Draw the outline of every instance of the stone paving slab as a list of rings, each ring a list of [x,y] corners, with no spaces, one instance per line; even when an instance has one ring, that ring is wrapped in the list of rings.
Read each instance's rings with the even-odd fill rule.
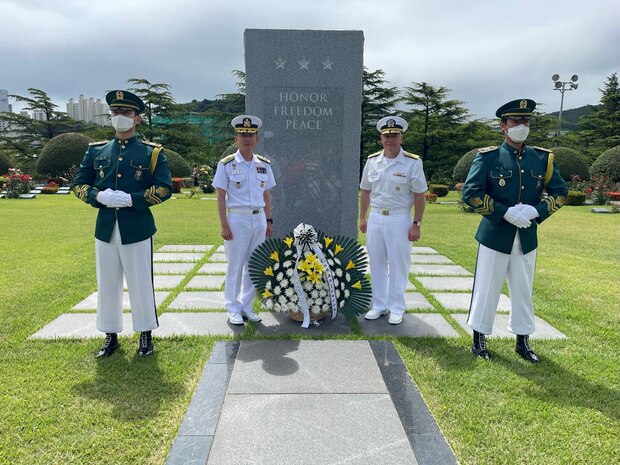
[[[200,336],[217,335],[221,335],[232,336],[243,333],[245,329],[244,325],[233,325],[228,322],[227,314],[223,312],[205,312],[195,313],[185,312],[181,313],[165,312],[159,318],[160,327],[157,330],[156,336],[161,337],[167,337],[179,335],[196,335]]]
[[[226,273],[228,264],[226,263],[206,263],[199,269],[198,273],[204,274]]]
[[[86,338],[103,338],[103,333],[96,329],[96,314],[92,313],[64,313],[35,333],[29,338],[34,339],[48,339],[67,338],[72,339],[77,338],[81,339]],[[133,335],[131,314],[125,313],[123,316],[123,331],[118,335],[123,336],[129,336]]]
[[[97,304],[98,292],[94,292],[84,300],[72,307],[72,310],[78,310],[76,311],[85,310],[97,310]],[[156,306],[159,306],[165,299],[169,294],[169,292],[163,291],[155,291],[155,300]],[[123,309],[128,311],[131,307],[129,297],[129,292],[123,292]]]
[[[211,255],[208,260],[210,262],[227,262],[227,258],[225,253],[216,252]]]
[[[416,289],[414,284],[410,281],[407,281],[407,285],[405,291],[414,291]]]
[[[204,254],[202,253],[172,253],[174,252],[160,253],[158,252],[153,254],[153,261],[157,263],[164,262],[198,262],[203,258]]]
[[[376,320],[365,320],[363,316],[358,317],[358,321],[362,333],[370,335],[385,335],[399,337],[399,336],[422,337],[428,336],[445,337],[458,337],[458,333],[445,319],[442,315],[433,313],[404,313],[402,324],[396,325],[392,325],[388,323],[388,315],[385,315]]]
[[[207,252],[209,251],[214,247],[211,245],[163,245],[157,252]]]
[[[422,294],[418,292],[405,292],[404,297],[405,295],[405,305],[407,309],[432,309],[434,308]]]
[[[422,264],[418,265],[411,265],[409,271],[415,275],[429,275],[452,276],[457,276],[462,275],[467,276],[471,276],[472,274],[464,268],[458,265],[435,265]]]
[[[456,277],[421,277],[415,276],[426,289],[438,291],[444,290],[467,291],[471,291],[473,287],[474,278]]]
[[[534,339],[565,339],[567,335],[565,335],[544,320],[536,316],[535,318],[536,331],[530,337]],[[494,322],[492,335],[487,336],[493,338],[513,338],[516,336],[507,329],[509,315],[505,314],[497,314]],[[468,314],[452,314],[452,315],[462,328],[466,330],[471,336],[472,332],[471,328],[467,324]]]
[[[386,394],[387,390],[367,341],[343,341],[325,340],[321,341],[301,340],[280,340],[276,341],[243,341],[240,346],[235,366],[228,389],[228,394],[270,394],[301,393],[308,394],[331,393],[345,393]]]
[[[434,249],[430,247],[418,246],[413,246],[412,249],[412,254],[437,254],[438,252]]]
[[[206,289],[220,289],[224,283],[226,278],[224,275],[196,275],[191,279],[185,287],[187,289],[191,288]]]
[[[453,264],[453,261],[446,257],[442,255],[436,254],[426,254],[424,255],[420,254],[411,254],[411,263],[418,263],[441,264]]]
[[[471,299],[471,293],[431,293],[441,304],[445,308],[449,310],[469,310]],[[511,307],[510,300],[508,296],[501,294],[500,297],[497,310],[500,312],[509,312]]]
[[[232,395],[228,394],[225,400],[215,436],[212,443],[207,465],[292,465],[343,464],[368,465],[386,464],[395,465],[418,465],[389,394],[308,394]]]
[[[225,252],[225,248],[224,245],[221,245],[217,247],[216,252],[219,253],[223,253]]]
[[[185,277],[181,275],[154,275],[153,284],[154,282],[154,289],[158,290],[161,289],[173,289],[177,287]],[[124,278],[123,285],[125,290],[127,290],[127,284]]]
[[[301,328],[301,322],[293,320],[285,313],[260,312],[259,314],[263,321],[255,323],[257,333],[268,335],[288,334],[321,335],[350,334],[351,331],[345,316],[339,313],[335,319],[331,320],[331,315],[325,318],[322,323],[318,326],[311,324],[309,328]]]
[[[168,308],[173,310],[176,309],[216,309],[225,310],[225,305],[224,292],[194,292],[186,291],[178,294],[174,301],[170,304]]]
[[[185,274],[193,270],[195,263],[153,263],[153,272],[156,274]]]

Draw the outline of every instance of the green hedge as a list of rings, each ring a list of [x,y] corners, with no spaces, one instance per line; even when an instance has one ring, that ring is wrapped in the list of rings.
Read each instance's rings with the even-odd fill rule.
[[[461,182],[465,182],[475,156],[478,152],[480,148],[476,148],[465,153],[459,160],[456,164],[453,171],[453,180],[457,183]]]
[[[582,180],[586,180],[590,179],[590,174],[588,165],[584,157],[577,151],[567,147],[557,147],[553,149],[554,157],[554,161],[559,170],[561,175],[565,181],[570,181],[573,175],[578,175]]]
[[[429,187],[429,192],[438,196],[439,197],[444,197],[448,195],[449,190],[449,186],[440,184],[430,184]]]
[[[608,180],[612,182],[620,182],[620,145],[605,151],[595,160],[590,169],[590,175],[593,177],[598,177],[602,176],[607,177]]]
[[[14,164],[9,156],[4,153],[0,152],[0,176],[7,174],[10,168],[14,168]]]
[[[88,137],[82,134],[76,133],[65,133],[57,136],[50,140],[43,148],[38,158],[36,167],[37,173],[53,177],[66,177],[69,170],[72,166],[79,166],[89,145],[92,140]]]
[[[171,177],[180,177],[178,178],[186,177],[191,175],[191,167],[183,157],[176,152],[172,150],[164,148],[164,153],[168,160],[171,172]]]
[[[569,190],[567,198],[566,205],[579,206],[584,204],[586,199],[586,197],[585,193],[577,191]]]

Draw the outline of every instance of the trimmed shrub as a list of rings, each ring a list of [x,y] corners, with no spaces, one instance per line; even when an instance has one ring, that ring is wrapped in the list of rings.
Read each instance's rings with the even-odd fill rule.
[[[221,158],[223,158],[228,155],[235,154],[238,149],[238,148],[235,143],[233,143],[229,145],[223,153],[222,152]]]
[[[583,180],[588,180],[590,177],[589,167],[584,157],[577,151],[567,147],[557,147],[553,149],[554,157],[554,163],[558,168],[562,177],[565,181],[570,181],[573,175],[578,175]]]
[[[58,192],[59,188],[57,187],[49,186],[48,184],[48,186],[41,188],[41,194],[55,194]]]
[[[38,158],[36,168],[38,173],[56,178],[65,177],[72,166],[79,166],[92,139],[82,134],[76,133],[65,133],[57,136],[50,140],[43,148]]]
[[[173,177],[172,180],[172,192],[175,193],[180,193],[183,185],[183,179],[179,177]]]
[[[429,193],[434,194],[438,197],[444,197],[448,195],[449,190],[449,186],[440,184],[430,184],[429,187]]]
[[[13,162],[12,161],[9,156],[4,153],[0,152],[0,176],[3,175],[7,174],[9,169],[15,167]]]
[[[590,175],[593,177],[605,177],[612,182],[620,182],[620,145],[605,151],[599,155],[590,168]]]
[[[168,160],[171,172],[172,177],[179,177],[177,178],[187,177],[191,175],[191,167],[187,161],[180,155],[176,152],[172,150],[164,148],[164,153]]]
[[[586,194],[582,192],[577,191],[569,190],[566,202],[566,205],[579,206],[584,204],[586,199]]]
[[[427,203],[435,203],[437,199],[437,194],[430,193],[426,193],[425,196]]]
[[[453,171],[453,180],[458,183],[459,182],[464,182],[466,179],[474,159],[479,150],[480,149],[476,148],[467,152],[467,153],[462,156],[456,164]]]

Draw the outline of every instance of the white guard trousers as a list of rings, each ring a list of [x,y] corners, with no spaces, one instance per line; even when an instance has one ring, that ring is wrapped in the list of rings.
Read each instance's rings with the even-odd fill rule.
[[[408,231],[412,224],[412,219],[409,211],[398,214],[386,215],[371,210],[367,224],[367,233],[366,238],[372,289],[372,310],[384,311],[389,309],[390,313],[397,315],[403,315],[406,309],[404,296],[408,280],[411,260],[411,243],[408,239]]]
[[[487,335],[492,333],[494,321],[504,279],[506,278],[509,291],[511,306],[508,325],[508,330],[517,335],[529,335],[535,331],[535,323],[532,299],[532,293],[537,251],[536,249],[524,255],[522,252],[519,234],[516,234],[511,253],[507,254],[496,251],[479,244],[479,246],[471,304],[467,323],[474,330]]]
[[[96,325],[98,330],[107,333],[120,333],[123,329],[122,319],[123,305],[123,274],[127,282],[132,318],[133,330],[139,332],[153,330],[159,326],[156,311],[154,294],[152,260],[153,252],[152,237],[140,242],[123,245],[117,223],[113,230],[110,244],[95,238],[96,264],[98,291],[97,320]]]
[[[225,283],[225,303],[228,313],[239,313],[251,311],[254,298],[256,294],[256,290],[250,279],[248,264],[250,257],[256,248],[265,240],[266,228],[266,218],[264,213],[256,214],[249,214],[229,212],[227,218],[233,237],[231,241],[224,241],[225,252],[228,262],[228,266]]]

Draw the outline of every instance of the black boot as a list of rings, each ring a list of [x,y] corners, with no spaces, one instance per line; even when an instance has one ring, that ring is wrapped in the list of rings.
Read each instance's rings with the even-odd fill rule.
[[[487,350],[486,345],[486,337],[485,335],[474,330],[473,333],[473,341],[472,352],[475,356],[480,357],[486,360],[490,360],[490,356]]]
[[[143,331],[140,335],[140,341],[139,345],[138,354],[141,358],[142,357],[148,356],[153,354],[154,347],[153,347],[151,331]]]
[[[515,352],[519,354],[522,358],[533,363],[537,363],[540,361],[536,353],[530,348],[529,343],[529,335],[517,335],[516,339],[516,343]]]
[[[107,333],[103,345],[96,356],[98,358],[102,357],[106,357],[112,355],[119,345],[116,333]]]

